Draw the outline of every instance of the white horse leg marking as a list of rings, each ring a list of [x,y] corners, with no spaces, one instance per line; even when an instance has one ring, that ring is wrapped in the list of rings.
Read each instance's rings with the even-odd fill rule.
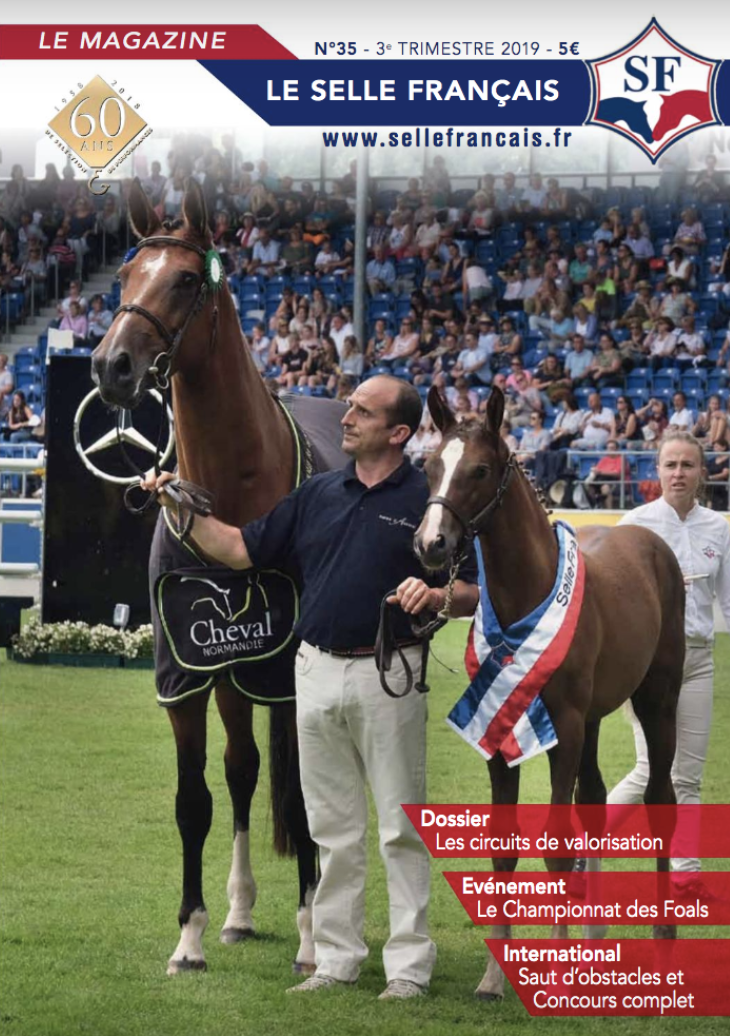
[[[248,831],[237,831],[234,836],[232,862],[227,887],[227,892],[230,908],[221,933],[221,942],[228,944],[235,943],[253,935],[255,931],[252,912],[256,899],[256,884],[252,873],[250,859],[250,836]]]
[[[492,952],[488,950],[488,962],[486,971],[475,992],[475,996],[479,999],[490,1001],[502,999],[504,995],[504,989],[505,975]],[[491,930],[490,939],[511,939],[511,925],[494,925]]]
[[[453,439],[445,448],[440,458],[444,468],[441,481],[433,496],[446,496],[456,469],[464,453],[465,443],[458,439]],[[440,533],[444,510],[443,506],[439,504],[432,504],[427,511],[422,536],[423,545],[426,550]]]
[[[293,972],[307,975],[314,974],[316,969],[312,922],[312,904],[317,886],[310,886],[305,893],[305,901],[303,906],[299,907],[297,914],[297,925],[300,936],[300,945],[293,964]]]
[[[605,924],[583,925],[583,937],[587,939],[602,939],[606,938],[610,926]],[[600,858],[590,857],[586,859],[586,873],[600,873],[602,862]]]
[[[203,935],[208,923],[208,915],[206,910],[196,909],[191,913],[189,921],[182,926],[180,939],[176,950],[168,963],[167,974],[171,976],[187,971],[196,970],[206,970],[206,964],[203,951]]]

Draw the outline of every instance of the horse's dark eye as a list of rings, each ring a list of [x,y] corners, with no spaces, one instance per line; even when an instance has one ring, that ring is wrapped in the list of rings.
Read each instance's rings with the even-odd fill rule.
[[[480,464],[475,467],[474,472],[474,477],[478,479],[484,479],[488,475],[490,470],[488,465]]]
[[[179,278],[179,284],[183,287],[190,287],[197,284],[198,280],[198,276],[193,272],[183,272]]]

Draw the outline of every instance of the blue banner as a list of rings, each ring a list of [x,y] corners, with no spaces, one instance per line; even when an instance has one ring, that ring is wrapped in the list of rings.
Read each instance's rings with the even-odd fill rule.
[[[527,60],[427,60],[415,62],[404,60],[285,60],[246,62],[231,60],[202,61],[201,65],[272,126],[528,126],[583,125],[591,103],[590,75],[584,62],[577,60]]]

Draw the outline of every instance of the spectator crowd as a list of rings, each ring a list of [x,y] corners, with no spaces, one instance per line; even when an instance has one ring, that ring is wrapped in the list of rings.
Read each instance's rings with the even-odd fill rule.
[[[507,396],[504,434],[537,481],[546,489],[575,471],[566,450],[606,454],[582,471],[588,502],[616,502],[605,484],[636,474],[635,453],[655,451],[666,429],[686,428],[701,438],[712,458],[709,479],[717,506],[727,507],[728,375],[730,368],[730,192],[711,155],[699,175],[671,197],[647,187],[574,190],[553,177],[486,174],[467,187],[454,187],[444,158],[435,154],[422,178],[412,177],[401,192],[369,186],[367,238],[367,330],[361,342],[353,327],[356,164],[325,193],[272,169],[266,161],[246,162],[229,135],[218,150],[191,136],[175,140],[167,173],[154,161],[142,183],[161,219],[179,218],[187,177],[197,177],[207,198],[214,244],[221,256],[254,363],[274,389],[346,398],[360,379],[384,370],[413,382],[424,397],[434,383],[462,420],[478,420],[491,386],[498,385]],[[67,291],[58,308],[58,326],[71,332],[75,344],[94,347],[112,321],[108,299],[82,296],[84,264],[98,252],[101,229],[117,251],[122,207],[111,196],[93,211],[86,187],[48,167],[45,179],[31,186],[17,166],[0,200],[0,239],[4,290],[62,267]],[[409,450],[418,462],[434,447],[437,437],[426,419]],[[652,494],[646,478],[632,495],[635,503]],[[0,370],[0,404],[7,414],[9,393]]]

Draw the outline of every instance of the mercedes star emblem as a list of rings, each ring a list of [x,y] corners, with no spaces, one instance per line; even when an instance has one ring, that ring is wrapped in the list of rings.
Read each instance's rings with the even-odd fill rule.
[[[135,428],[132,422],[132,411],[123,410],[118,414],[108,414],[116,420],[119,415],[119,429],[115,426],[88,446],[83,446],[81,439],[81,426],[84,413],[96,400],[100,400],[99,390],[95,387],[81,402],[75,414],[73,430],[75,449],[85,467],[96,477],[106,481],[122,485],[130,485],[139,482],[138,475],[122,476],[114,475],[97,466],[89,457],[118,446],[118,436],[126,444],[142,450],[154,457],[156,453],[156,445]],[[169,405],[167,411],[168,424],[167,437],[160,459],[160,465],[164,464],[172,454],[175,444],[173,414]],[[161,394],[153,389],[148,392],[160,406],[164,405]]]

